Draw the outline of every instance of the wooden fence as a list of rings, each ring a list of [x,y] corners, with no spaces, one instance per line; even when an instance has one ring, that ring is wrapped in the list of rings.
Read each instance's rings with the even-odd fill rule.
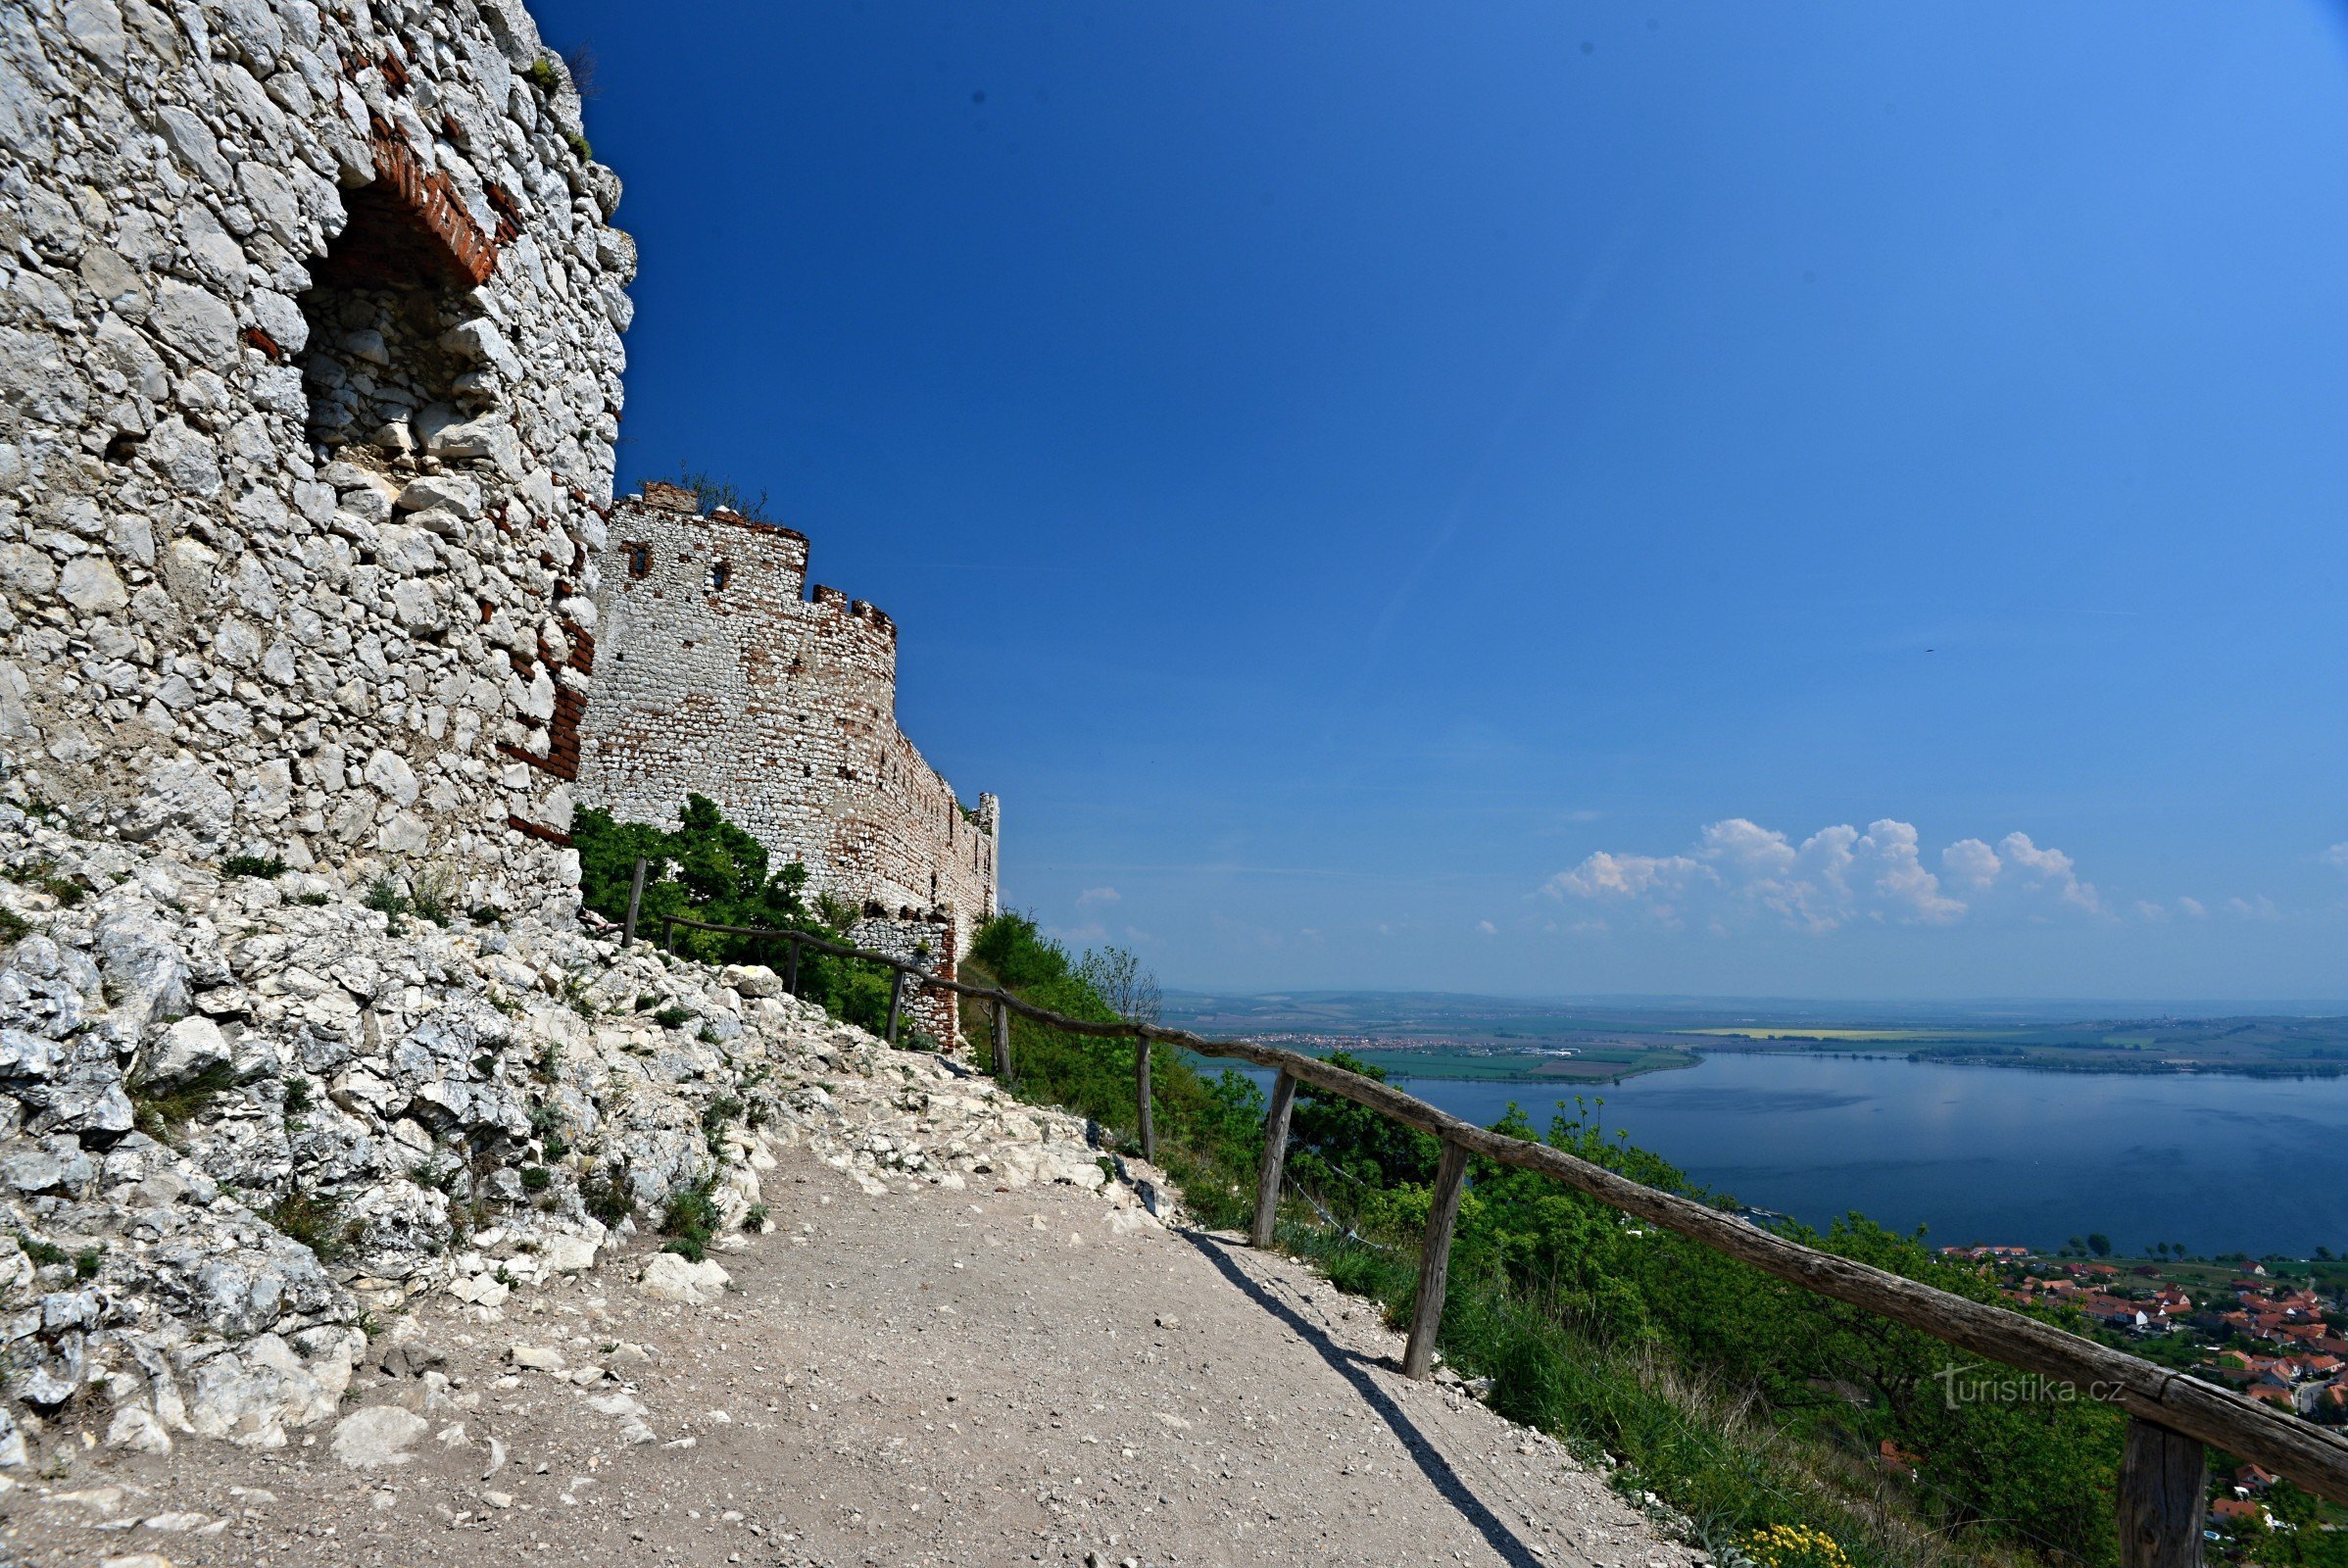
[[[677,927],[788,943],[786,980],[795,993],[802,946],[892,969],[888,1037],[895,1043],[904,985],[942,989],[991,1005],[994,1073],[1007,1082],[1012,1073],[1008,1020],[1015,1013],[1068,1033],[1137,1042],[1137,1107],[1143,1158],[1155,1159],[1150,1088],[1151,1046],[1161,1042],[1207,1057],[1239,1059],[1275,1070],[1251,1238],[1257,1248],[1272,1242],[1295,1094],[1299,1084],[1351,1101],[1440,1139],[1442,1150],[1402,1369],[1412,1379],[1429,1375],[1443,1310],[1452,1235],[1471,1155],[1536,1172],[1830,1299],[1864,1308],[1975,1354],[2037,1375],[2079,1396],[2117,1405],[2129,1415],[2117,1495],[2123,1568],[2177,1568],[2202,1561],[2208,1445],[2258,1464],[2318,1496],[2348,1505],[2348,1438],[2187,1374],[2151,1363],[2001,1306],[1981,1303],[1778,1236],[1729,1212],[1643,1185],[1561,1151],[1481,1128],[1391,1086],[1287,1050],[1149,1024],[1073,1019],[1030,1004],[1007,992],[925,974],[914,962],[800,933],[726,926],[667,916],[666,941]],[[634,897],[622,942],[635,935]]]

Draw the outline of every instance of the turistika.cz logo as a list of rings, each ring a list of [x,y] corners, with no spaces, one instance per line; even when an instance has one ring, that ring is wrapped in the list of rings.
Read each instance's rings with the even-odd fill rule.
[[[2040,1374],[1994,1367],[1982,1363],[1947,1364],[1932,1376],[1942,1387],[1946,1406],[1952,1410],[1970,1403],[2069,1403],[2083,1398],[2099,1401],[2111,1400],[2121,1393],[2121,1386],[2098,1381],[2083,1386]]]

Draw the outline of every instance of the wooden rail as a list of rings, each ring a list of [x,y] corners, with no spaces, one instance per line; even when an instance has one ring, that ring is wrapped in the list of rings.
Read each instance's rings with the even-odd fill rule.
[[[799,945],[892,968],[894,997],[905,980],[991,1004],[996,1075],[1007,1081],[1012,1067],[1007,1021],[1012,1012],[1070,1034],[1137,1041],[1140,1124],[1149,1138],[1149,1050],[1157,1041],[1208,1057],[1242,1060],[1276,1070],[1251,1237],[1258,1248],[1271,1244],[1295,1093],[1299,1084],[1353,1102],[1436,1137],[1443,1147],[1402,1370],[1415,1379],[1430,1371],[1442,1313],[1452,1229],[1471,1155],[1543,1174],[1608,1204],[1690,1239],[1819,1296],[1867,1309],[1975,1354],[2034,1374],[2079,1396],[2117,1405],[2130,1416],[2118,1492],[2123,1568],[2172,1568],[2200,1563],[2207,1445],[2261,1465],[2318,1496],[2348,1505],[2348,1439],[2179,1371],[2165,1368],[2002,1306],[1982,1303],[1777,1235],[1719,1208],[1649,1187],[1557,1149],[1484,1129],[1388,1085],[1291,1051],[1241,1041],[1220,1041],[1154,1024],[1075,1019],[1030,1004],[1000,987],[982,987],[924,973],[916,963],[800,933],[717,925],[666,916],[664,926],[789,941],[794,981]]]

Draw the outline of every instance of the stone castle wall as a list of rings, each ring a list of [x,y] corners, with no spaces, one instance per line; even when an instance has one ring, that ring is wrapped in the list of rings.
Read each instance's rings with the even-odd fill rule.
[[[87,828],[316,862],[456,871],[465,900],[514,906],[562,896],[569,784],[545,760],[584,697],[603,504],[611,492],[633,242],[610,225],[619,182],[587,156],[575,93],[516,0],[9,0],[0,17],[0,777],[10,799],[67,805]]]
[[[778,857],[807,865],[810,889],[861,904],[870,914],[950,932],[950,942],[928,938],[948,961],[964,953],[977,923],[996,910],[1000,804],[989,794],[966,813],[951,786],[897,727],[894,709],[897,627],[880,610],[825,586],[807,593],[808,543],[804,534],[723,513],[701,516],[684,491],[655,484],[612,507],[597,595],[600,649],[579,746],[579,799],[624,818],[673,826],[687,792],[706,794]]]

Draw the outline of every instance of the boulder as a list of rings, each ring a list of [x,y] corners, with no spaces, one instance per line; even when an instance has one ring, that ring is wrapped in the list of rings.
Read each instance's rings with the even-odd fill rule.
[[[674,1252],[659,1252],[646,1259],[635,1287],[643,1295],[658,1299],[696,1305],[709,1305],[721,1300],[731,1278],[712,1259],[695,1263]]]
[[[394,1405],[362,1407],[337,1424],[330,1444],[335,1459],[353,1469],[386,1468],[410,1463],[416,1457],[412,1450],[429,1425],[423,1417]]]
[[[147,1052],[137,1076],[142,1084],[168,1090],[191,1084],[217,1069],[228,1066],[233,1058],[230,1044],[217,1024],[205,1016],[187,1016],[171,1025]]]

